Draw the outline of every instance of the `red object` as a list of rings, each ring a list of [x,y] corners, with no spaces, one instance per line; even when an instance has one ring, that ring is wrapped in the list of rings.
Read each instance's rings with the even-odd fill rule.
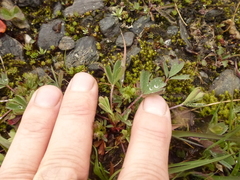
[[[0,20],[0,33],[4,33],[5,32],[7,27],[6,26],[4,22]]]

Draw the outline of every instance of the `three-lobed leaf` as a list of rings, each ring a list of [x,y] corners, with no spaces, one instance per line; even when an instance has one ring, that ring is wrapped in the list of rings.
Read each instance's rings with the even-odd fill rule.
[[[154,79],[149,82],[149,81],[151,74],[147,71],[143,71],[145,70],[141,71],[140,78],[140,89],[141,87],[142,94],[146,95],[159,92],[159,91],[163,90],[163,89],[166,85],[166,83],[162,81],[163,80],[159,77],[154,78]]]
[[[19,95],[16,95],[14,98],[9,100],[6,105],[6,108],[12,110],[14,114],[18,115],[22,115],[25,110],[27,106],[27,100],[23,97]]]
[[[110,84],[114,85],[120,80],[123,75],[124,71],[124,69],[121,65],[121,61],[119,60],[114,64],[113,71],[109,65],[108,64],[105,68],[105,72],[107,77]]]
[[[105,111],[106,112],[111,114],[112,116],[113,114],[112,109],[111,109],[108,97],[104,97],[100,96],[99,99],[99,107]]]

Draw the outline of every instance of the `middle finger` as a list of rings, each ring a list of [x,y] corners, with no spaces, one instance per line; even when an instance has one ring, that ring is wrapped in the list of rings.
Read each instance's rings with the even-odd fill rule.
[[[92,141],[92,126],[95,114],[97,102],[98,92],[98,88],[97,83],[94,78],[90,75],[86,73],[77,73],[71,81],[65,93],[59,113],[49,144],[48,148],[41,163],[38,171],[35,177],[37,179],[44,177],[46,179],[87,179],[88,174],[88,170],[90,162],[90,156]]]

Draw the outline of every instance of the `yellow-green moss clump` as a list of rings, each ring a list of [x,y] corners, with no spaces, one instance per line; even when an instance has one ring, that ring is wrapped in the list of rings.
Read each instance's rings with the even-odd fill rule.
[[[240,90],[235,90],[233,97],[227,92],[226,93],[219,96],[216,96],[214,92],[215,91],[210,92],[205,94],[203,98],[200,102],[200,103],[211,104],[216,104],[206,107],[200,108],[200,115],[204,117],[212,115],[216,113],[217,113],[217,117],[220,121],[224,121],[227,125],[229,123],[229,119],[231,119],[233,115],[234,116],[233,118],[236,123],[239,124],[240,120],[240,114],[239,116],[240,108],[240,101],[234,101],[240,98]],[[233,102],[230,101],[233,100]],[[223,102],[226,101],[228,102]],[[221,102],[223,103],[218,103]]]

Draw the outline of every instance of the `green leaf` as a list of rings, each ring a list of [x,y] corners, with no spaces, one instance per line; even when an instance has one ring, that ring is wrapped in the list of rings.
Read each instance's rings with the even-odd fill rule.
[[[146,95],[149,94],[158,92],[164,89],[162,88],[167,85],[166,84],[166,83],[162,81],[163,80],[159,77],[155,78],[149,82],[149,81],[151,74],[147,71],[143,71],[145,70],[141,71],[140,78],[140,86],[142,94]]]
[[[239,180],[239,176],[211,176],[211,179],[214,180]]]
[[[113,84],[114,78],[113,80],[113,75],[111,67],[108,65],[105,67],[105,72],[107,77],[110,84]]]
[[[95,153],[95,157],[96,155],[93,169],[94,174],[98,176],[100,179],[101,180],[107,180],[109,179],[107,173],[105,171],[103,166],[102,165],[98,160],[98,156],[96,148],[93,146]]]
[[[121,65],[121,61],[119,60],[114,64],[113,71],[109,65],[108,64],[105,68],[105,72],[109,82],[111,85],[115,85],[121,78],[122,77],[124,72],[124,68]]]
[[[3,154],[0,154],[0,165],[1,165],[4,159],[5,158]]]
[[[0,10],[0,18],[4,20],[9,20],[13,19],[14,16],[13,15],[10,10],[4,7],[1,7]]]
[[[22,115],[25,110],[27,106],[27,102],[25,98],[19,95],[16,95],[14,98],[9,100],[6,105],[6,108],[12,110],[15,115]]]
[[[0,89],[7,86],[9,82],[9,80],[7,74],[8,73],[3,72],[1,73],[0,84]]]
[[[215,124],[210,124],[209,126],[209,130],[215,134],[220,135],[224,134],[228,129],[228,125],[227,125],[223,122]]]
[[[100,96],[99,99],[99,107],[105,111],[106,112],[111,114],[112,116],[113,114],[113,113],[111,109],[108,97],[104,97]]]
[[[163,87],[167,86],[166,85],[166,83],[162,81],[163,80],[159,77],[157,77],[150,81],[150,83],[148,83],[147,87],[144,93],[143,94],[145,95],[158,92],[163,90]]]
[[[169,72],[168,67],[165,61],[163,63],[163,67],[164,73],[167,79],[169,76]]]
[[[197,88],[193,89],[193,90],[188,96],[182,104],[184,105],[188,103],[192,103],[192,102],[200,100],[204,95],[205,93],[204,94],[198,86]]]
[[[11,143],[6,139],[1,136],[0,137],[0,143],[1,147],[2,147],[7,150],[9,149]]]
[[[196,103],[186,102],[188,103],[184,103],[184,106],[191,107],[192,107],[198,108],[203,107],[207,105],[204,103]]]
[[[144,94],[144,91],[145,93],[148,89],[148,84],[150,76],[151,76],[149,72],[147,71],[142,70],[140,74],[140,88],[142,93]]]
[[[197,160],[195,161],[183,162],[170,165],[169,166],[169,174],[177,173],[189,170],[195,168],[206,165],[211,163],[220,161],[225,159],[233,155],[230,154],[228,155],[227,155],[211,159]]]
[[[121,65],[121,61],[119,60],[114,64],[113,73],[113,83],[114,85],[120,80],[123,75],[124,71],[124,69]]]
[[[177,74],[177,73],[181,71],[184,66],[185,63],[183,62],[179,63],[181,64],[177,63],[174,63],[171,67],[169,74],[169,77],[171,77]]]
[[[182,80],[190,79],[189,75],[177,75],[179,76],[174,76],[169,79]]]

